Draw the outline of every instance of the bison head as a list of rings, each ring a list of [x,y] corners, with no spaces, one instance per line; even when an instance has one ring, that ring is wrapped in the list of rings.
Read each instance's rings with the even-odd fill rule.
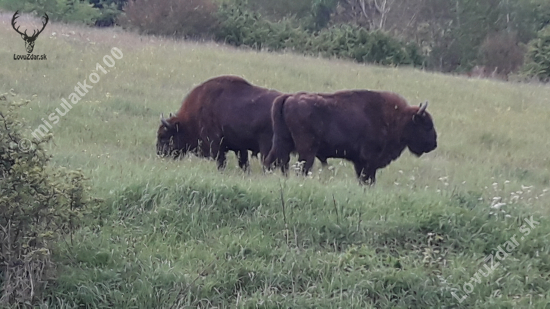
[[[426,110],[428,103],[426,100],[425,104],[420,104],[417,112],[413,114],[405,128],[404,135],[405,140],[410,151],[417,156],[421,156],[423,153],[427,153],[433,150],[437,147],[437,136],[431,115]]]
[[[157,154],[164,157],[168,156],[177,157],[185,153],[185,148],[182,142],[182,132],[180,132],[180,125],[170,113],[170,119],[165,119],[161,113],[161,119],[160,117],[161,124],[158,130],[157,135]]]

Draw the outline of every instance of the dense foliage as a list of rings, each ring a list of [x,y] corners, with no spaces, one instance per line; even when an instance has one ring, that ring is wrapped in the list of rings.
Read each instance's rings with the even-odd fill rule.
[[[270,50],[291,50],[307,54],[353,59],[357,61],[392,65],[399,64],[421,65],[427,69],[446,72],[471,72],[473,67],[482,67],[493,76],[504,78],[522,68],[529,41],[537,39],[537,33],[550,23],[550,2],[543,0],[455,0],[451,1],[429,0],[398,1],[376,0],[256,0],[188,0],[184,1],[166,0],[149,1],[141,0],[0,0],[0,6],[10,10],[46,12],[55,20],[68,21],[78,21],[99,26],[108,26],[117,22],[125,27],[133,28],[144,34],[163,35],[187,38],[215,39],[231,44]],[[533,69],[531,65],[521,70],[525,72]]]
[[[539,32],[536,38],[529,43],[526,59],[526,63],[524,67],[524,73],[529,77],[533,77],[543,81],[550,81],[550,26],[548,26]]]
[[[52,242],[78,228],[80,220],[88,203],[82,172],[48,167],[49,156],[42,147],[46,140],[38,141],[25,139],[21,133],[22,125],[15,116],[15,111],[22,102],[8,102],[8,94],[0,95],[0,303],[0,307],[5,305],[30,304],[40,299],[41,293],[47,282],[54,278],[54,264],[51,259]]]
[[[319,55],[327,57],[338,57],[346,59],[352,59],[358,62],[364,62],[388,65],[421,65],[423,60],[419,50],[414,44],[406,44],[380,31],[368,31],[364,28],[351,25],[335,25],[314,33],[309,32],[289,19],[276,23],[263,19],[259,13],[249,11],[241,7],[226,6],[221,10],[222,22],[219,30],[216,34],[217,39],[236,46],[245,45],[258,49],[275,50],[290,50],[313,55]]]

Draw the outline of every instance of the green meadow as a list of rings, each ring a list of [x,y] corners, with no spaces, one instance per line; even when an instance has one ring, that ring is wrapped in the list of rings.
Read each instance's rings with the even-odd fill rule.
[[[53,139],[47,145],[53,165],[82,170],[89,179],[90,195],[101,200],[100,207],[73,236],[58,241],[52,254],[57,265],[56,279],[48,283],[41,308],[550,308],[550,204],[550,85],[504,82],[433,73],[405,67],[390,68],[338,60],[243,50],[212,43],[190,42],[135,35],[118,29],[97,29],[51,23],[37,39],[34,54],[47,54],[47,61],[13,60],[13,54],[25,54],[24,42],[10,26],[10,13],[1,13],[0,18],[0,94],[7,93],[10,99],[32,100],[19,111],[28,128],[28,137],[69,96],[80,81],[93,87],[50,129]],[[310,177],[264,173],[258,160],[252,157],[250,173],[240,170],[232,153],[225,171],[217,171],[215,162],[191,156],[176,161],[156,157],[155,145],[160,113],[176,112],[187,92],[206,79],[223,74],[239,75],[253,84],[286,92],[304,91],[329,92],[348,88],[397,91],[415,105],[427,100],[438,134],[438,149],[419,158],[405,151],[398,160],[378,172],[375,187],[359,186],[350,162],[332,159],[324,170],[317,161]],[[114,46],[123,53],[119,60],[110,53]],[[106,55],[113,57],[114,67],[103,61]],[[100,77],[96,84],[89,81],[92,72]]]

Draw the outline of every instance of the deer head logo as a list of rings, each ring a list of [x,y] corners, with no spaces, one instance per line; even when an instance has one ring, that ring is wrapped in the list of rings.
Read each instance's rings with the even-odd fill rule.
[[[27,35],[27,31],[26,29],[23,33],[19,31],[19,25],[16,29],[16,25],[15,23],[17,18],[20,17],[18,11],[16,11],[13,16],[11,22],[12,26],[17,33],[19,33],[25,42],[25,45],[27,53],[31,54],[34,48],[35,41],[40,33],[43,31],[49,20],[49,16],[45,13],[43,17],[43,25],[41,29],[36,32],[36,30],[33,30],[33,34],[31,36]]]

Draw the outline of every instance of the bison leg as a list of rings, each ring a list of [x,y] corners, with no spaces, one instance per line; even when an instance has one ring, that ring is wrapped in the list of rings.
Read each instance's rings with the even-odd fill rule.
[[[226,165],[226,153],[221,151],[217,157],[217,166],[219,170],[221,170],[225,169]]]
[[[271,148],[271,140],[269,139],[265,139],[269,142],[262,143],[264,142],[260,141],[259,146],[259,150],[260,156],[257,158],[260,158],[260,162],[262,163],[262,170],[265,174],[266,171],[271,171],[273,162],[269,163],[269,165],[265,165]]]
[[[218,169],[221,170],[225,169],[226,165],[226,151],[220,149],[217,154],[216,158],[217,164]]]
[[[208,144],[202,144],[204,145],[203,149],[203,153],[208,153],[210,158],[214,158],[217,162],[217,166],[219,170],[221,170],[225,169],[226,165],[226,154],[228,150],[226,146],[222,144],[221,140],[213,140]],[[206,146],[210,146],[207,149]]]
[[[305,155],[300,155],[298,161],[300,162],[304,162],[301,170],[304,175],[307,176],[312,167],[314,163],[315,158],[315,154],[309,154]]]
[[[289,165],[290,159],[290,155],[286,155],[281,158],[278,158],[276,162],[276,166],[279,166],[282,172],[285,176],[288,175]]]
[[[264,167],[270,170],[272,167],[272,166],[276,160],[276,157],[274,151],[270,151],[267,157],[263,158],[263,163]]]
[[[366,164],[359,162],[354,162],[354,166],[356,173],[357,176],[361,183],[362,184],[374,185],[375,181],[376,181],[375,177],[376,169],[372,169]]]
[[[276,167],[280,167],[283,174],[286,175],[289,167],[290,155],[290,151],[284,151],[286,152],[280,151],[276,151],[278,150],[274,148],[273,147],[267,156],[264,161],[264,166],[269,169],[271,169],[274,163]]]
[[[272,145],[271,138],[263,137],[265,138],[262,138],[259,144],[259,150],[261,161],[264,162],[267,158],[270,152]],[[273,163],[272,161],[271,164]]]
[[[308,173],[312,167],[314,163],[319,146],[318,142],[316,142],[310,139],[311,140],[306,140],[301,143],[296,143],[296,150],[299,155],[298,162],[305,161],[304,165],[302,166],[302,170],[303,174],[307,176]]]
[[[236,153],[238,157],[238,161],[239,167],[245,171],[247,171],[249,168],[248,151],[246,150],[240,150],[236,152]]]

